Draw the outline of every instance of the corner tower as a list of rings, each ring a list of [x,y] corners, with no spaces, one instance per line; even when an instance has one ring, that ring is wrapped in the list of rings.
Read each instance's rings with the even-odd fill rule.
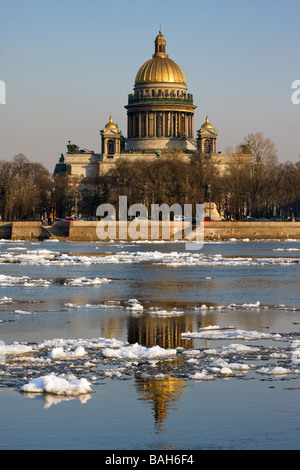
[[[155,51],[152,57],[141,66],[136,75],[133,94],[128,96],[127,113],[127,133],[126,150],[139,152],[171,149],[188,150],[195,150],[195,143],[193,138],[194,128],[194,113],[193,96],[187,92],[186,79],[180,67],[172,60],[168,56],[166,52],[166,39],[160,30],[155,40]]]
[[[209,121],[208,116],[206,116],[206,120],[203,124],[200,129],[197,133],[198,134],[197,139],[197,149],[203,154],[213,154],[217,153],[217,151],[216,142],[218,133],[213,126]]]

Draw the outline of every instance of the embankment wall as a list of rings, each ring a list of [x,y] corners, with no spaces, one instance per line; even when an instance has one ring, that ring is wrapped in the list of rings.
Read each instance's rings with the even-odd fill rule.
[[[0,222],[0,239],[25,240],[55,238],[72,241],[98,241],[104,238],[97,233],[98,221],[80,221],[60,222],[51,226],[43,226],[38,222],[12,222],[10,223]],[[234,239],[240,240],[244,239],[255,240],[278,240],[295,239],[300,240],[300,222],[205,222],[204,227],[204,239],[214,241]],[[131,232],[130,226],[131,222],[116,222],[116,228],[114,232],[114,222],[109,229],[108,235],[106,240],[131,240],[136,239],[136,231]],[[181,222],[170,222],[170,236],[167,231],[164,233],[161,222],[156,222],[155,228],[156,234],[156,238],[166,240],[174,238],[182,239]],[[153,239],[153,231],[151,237],[151,223],[143,222],[144,226],[141,239]]]
[[[238,240],[247,239],[253,240],[260,239],[300,239],[300,222],[205,222],[204,227],[204,236],[205,240],[227,240],[234,238]],[[68,240],[79,241],[99,241],[96,231],[98,222],[71,221]],[[116,234],[114,235],[113,231],[108,235],[107,240],[113,239],[117,240],[121,238],[127,240],[134,239],[130,234],[130,222],[116,222]],[[179,239],[183,238],[181,235],[181,222],[170,222],[170,234],[172,239],[176,233]],[[159,233],[158,239],[170,239],[162,233],[162,223],[156,222],[156,233]],[[149,222],[148,229],[148,238],[151,239],[151,231]],[[127,232],[128,236],[124,236]],[[146,236],[141,238],[147,238]]]

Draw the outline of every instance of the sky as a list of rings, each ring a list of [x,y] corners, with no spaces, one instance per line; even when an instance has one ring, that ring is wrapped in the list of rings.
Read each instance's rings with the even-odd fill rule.
[[[167,42],[167,54],[183,69],[187,82],[188,92],[193,94],[195,106],[195,132],[204,123],[206,115],[218,131],[217,150],[223,152],[238,145],[248,133],[261,132],[275,143],[280,161],[298,161],[300,153],[300,134],[299,129],[300,105],[292,104],[292,83],[300,78],[300,0],[184,0],[126,0],[115,0],[111,2],[100,0],[0,0],[0,79],[6,86],[6,104],[0,104],[0,160],[11,160],[17,153],[23,153],[31,161],[43,163],[52,173],[61,153],[65,154],[69,140],[80,147],[100,153],[101,149],[99,131],[104,128],[111,115],[125,136],[127,132],[126,104],[133,87],[137,71],[145,61],[153,56],[155,38],[161,28]]]

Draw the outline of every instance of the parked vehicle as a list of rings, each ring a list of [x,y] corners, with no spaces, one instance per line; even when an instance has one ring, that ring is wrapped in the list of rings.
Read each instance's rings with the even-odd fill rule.
[[[257,221],[257,219],[253,217],[248,217],[250,216],[246,217],[243,219],[242,220],[242,221],[247,222]]]

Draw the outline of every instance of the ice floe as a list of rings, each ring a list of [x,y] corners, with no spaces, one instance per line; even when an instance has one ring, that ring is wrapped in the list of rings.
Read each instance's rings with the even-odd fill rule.
[[[12,356],[25,354],[31,352],[32,352],[33,348],[31,345],[18,344],[17,342],[9,345],[1,344],[0,342],[0,355],[14,355]]]
[[[116,309],[122,309],[125,307],[121,305],[120,306],[120,301],[114,301],[110,300],[112,301],[107,301],[106,303],[96,304],[83,304],[73,303],[69,302],[64,304],[64,308],[65,307],[69,309],[99,309],[99,308],[103,309],[107,309],[111,308]]]
[[[36,312],[21,310],[16,310],[9,312],[15,314],[20,315],[35,315],[36,313]]]
[[[9,263],[16,263],[32,265],[45,265],[50,264],[67,265],[82,264],[86,265],[97,264],[132,263],[152,263],[174,267],[186,265],[189,266],[242,266],[265,265],[288,265],[300,262],[299,258],[295,257],[227,257],[220,254],[208,254],[201,251],[190,251],[186,250],[178,251],[117,251],[114,253],[102,253],[101,256],[63,253],[58,251],[53,251],[45,249],[31,250],[18,249],[16,247],[0,253],[0,264]],[[288,248],[284,250],[291,252],[300,250],[299,248]]]
[[[256,331],[241,330],[232,326],[222,327],[215,325],[209,325],[196,332],[180,334],[184,338],[217,340],[211,347],[197,346],[196,342],[189,347],[164,348],[158,345],[148,346],[138,343],[130,344],[126,341],[106,337],[86,338],[61,338],[49,339],[36,343],[14,343],[10,345],[0,344],[0,355],[3,359],[0,363],[0,383],[11,387],[14,383],[20,391],[30,395],[41,394],[69,397],[92,393],[91,383],[96,385],[98,381],[111,379],[124,380],[137,377],[143,380],[162,379],[171,376],[186,380],[198,381],[240,379],[266,376],[270,380],[281,380],[284,376],[288,381],[295,376],[299,377],[300,340],[293,334],[283,336],[277,333],[267,334]],[[239,342],[232,342],[228,344],[220,344],[220,340],[226,341],[239,338]],[[275,339],[275,345],[266,344],[265,339]],[[257,340],[253,346],[244,343],[249,340]],[[129,299],[133,305],[134,299]]]
[[[60,377],[54,374],[51,374],[33,379],[27,384],[23,385],[20,389],[21,392],[32,393],[48,393],[58,395],[74,395],[91,393],[92,391],[91,384],[85,378],[68,380],[66,378]]]
[[[85,277],[79,277],[81,278],[72,279],[68,279],[63,283],[66,285],[78,287],[91,286],[95,286],[108,283],[111,282],[111,279],[103,278],[95,278],[89,279]]]
[[[150,307],[148,310],[149,315],[166,317],[169,316],[180,316],[184,314],[184,311],[175,308],[170,310],[162,309],[158,307]]]
[[[7,304],[12,303],[12,298],[9,298],[5,296],[5,297],[0,298],[0,304]]]
[[[36,349],[40,350],[45,349],[62,348],[66,348],[70,350],[70,348],[76,349],[79,345],[86,349],[99,349],[108,347],[113,348],[124,346],[127,343],[113,338],[112,339],[108,338],[98,337],[99,338],[81,339],[83,338],[75,339],[70,339],[58,338],[50,340],[45,340],[41,342],[36,345]]]
[[[257,370],[256,372],[261,374],[270,375],[279,375],[296,374],[300,374],[300,370],[284,368],[284,367],[277,366],[275,367],[262,367],[258,369]]]
[[[142,304],[141,305],[137,299],[129,299],[128,302],[129,306],[125,308],[128,310],[139,311],[143,311],[144,308]]]
[[[0,287],[13,287],[17,286],[26,287],[48,287],[56,282],[56,279],[33,278],[26,276],[20,276],[0,275]],[[62,285],[69,286],[81,287],[90,286],[97,286],[111,282],[111,279],[95,277],[97,278],[78,277],[80,278],[65,279],[62,283]],[[7,298],[0,299],[0,304],[9,302]]]
[[[116,359],[154,359],[159,358],[174,357],[177,353],[176,349],[165,349],[158,346],[154,346],[149,348],[135,343],[136,344],[121,347],[116,349],[106,348],[103,351],[103,356]]]
[[[78,345],[74,351],[66,351],[61,347],[54,347],[49,353],[49,357],[54,358],[52,359],[71,358],[85,357],[87,353],[81,344],[79,347]]]
[[[182,338],[207,339],[229,339],[227,340],[236,339],[252,340],[263,339],[277,339],[281,338],[281,335],[277,333],[277,334],[266,333],[255,331],[251,331],[236,329],[232,327],[222,328],[215,326],[210,326],[201,328],[196,332],[189,332],[181,333]]]
[[[3,275],[4,274],[0,275],[0,286],[3,287],[12,287],[16,286],[29,287],[39,287],[37,286],[48,287],[51,283],[51,281],[46,279],[41,278],[37,279],[34,279],[27,276],[17,276]]]

